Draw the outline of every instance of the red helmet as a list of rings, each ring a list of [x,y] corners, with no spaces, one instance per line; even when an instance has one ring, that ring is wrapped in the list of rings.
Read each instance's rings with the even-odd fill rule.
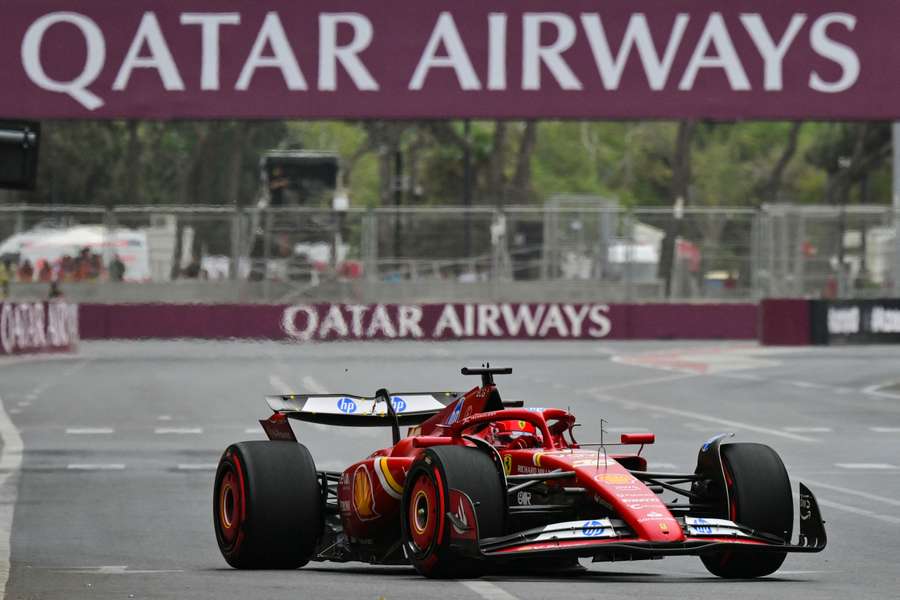
[[[504,421],[498,421],[493,424],[494,428],[494,437],[495,441],[501,444],[508,444],[519,440],[523,440],[540,443],[541,437],[534,425],[527,421],[521,420],[506,420]]]

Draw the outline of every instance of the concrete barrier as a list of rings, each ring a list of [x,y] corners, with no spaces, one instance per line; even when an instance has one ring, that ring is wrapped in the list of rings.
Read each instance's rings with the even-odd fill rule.
[[[429,340],[492,339],[544,339],[548,340],[585,339],[755,339],[757,334],[757,310],[755,304],[685,304],[509,303],[432,303],[428,304],[307,304],[285,305],[232,304],[82,304],[79,312],[82,339],[166,339],[189,338],[212,339],[262,339],[310,341],[414,339]]]
[[[37,302],[0,302],[0,355],[14,355],[32,353],[67,352],[76,348],[79,337],[78,306],[61,301]]]

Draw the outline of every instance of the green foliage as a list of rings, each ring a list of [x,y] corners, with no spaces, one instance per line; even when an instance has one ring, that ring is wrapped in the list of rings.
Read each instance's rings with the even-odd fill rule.
[[[319,149],[339,152],[352,204],[373,207],[392,200],[393,161],[398,150],[404,158],[405,204],[452,204],[462,202],[464,176],[463,159],[467,145],[471,153],[475,203],[540,201],[555,194],[584,194],[616,199],[626,206],[671,206],[677,123],[656,121],[638,122],[547,121],[538,124],[533,145],[527,142],[523,123],[507,123],[504,136],[497,136],[497,122],[474,121],[468,142],[461,122],[128,122],[45,122],[37,191],[19,195],[22,201],[63,204],[94,204],[253,203],[259,193],[258,158],[263,151],[273,148]],[[697,206],[756,206],[774,199],[800,203],[890,201],[890,126],[880,123],[805,123],[799,131],[794,151],[784,160],[793,125],[782,122],[701,123],[694,129],[691,145],[690,204]],[[781,160],[785,165],[773,193],[773,170]]]

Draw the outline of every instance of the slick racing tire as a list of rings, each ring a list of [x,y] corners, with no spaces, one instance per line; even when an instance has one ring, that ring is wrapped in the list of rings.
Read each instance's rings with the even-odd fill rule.
[[[451,522],[446,513],[454,511],[450,504],[450,489],[455,489],[468,495],[474,504],[479,538],[495,537],[503,534],[506,505],[505,483],[503,473],[490,455],[478,448],[459,446],[440,446],[428,449],[414,462],[407,476],[402,502],[401,523],[403,540],[408,558],[419,573],[430,578],[453,578],[478,577],[483,573],[484,563],[471,556],[465,556],[450,544]]]
[[[230,566],[239,569],[295,569],[304,565],[312,558],[323,529],[324,507],[313,458],[304,445],[284,441],[246,441],[228,446],[221,458],[216,473],[213,498],[214,529],[221,553]]]
[[[766,445],[750,443],[722,445],[721,451],[730,500],[729,514],[723,517],[739,524],[789,540],[793,530],[793,503],[790,481],[784,465],[777,453]],[[712,574],[729,579],[745,579],[766,576],[780,568],[787,554],[783,552],[727,550],[701,556],[702,563]]]

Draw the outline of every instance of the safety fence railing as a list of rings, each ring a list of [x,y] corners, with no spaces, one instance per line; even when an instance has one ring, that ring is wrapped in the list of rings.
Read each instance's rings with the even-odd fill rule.
[[[353,208],[341,211],[319,208],[241,208],[209,206],[0,206],[0,258],[14,283],[76,282],[225,285],[251,287],[266,301],[312,296],[329,286],[351,286],[359,293],[404,285],[443,293],[458,286],[490,283],[493,289],[596,289],[597,298],[615,300],[752,300],[764,297],[873,297],[893,292],[897,252],[894,209],[884,206],[830,206],[768,205],[761,208],[624,208],[607,201],[551,202],[544,206]]]

